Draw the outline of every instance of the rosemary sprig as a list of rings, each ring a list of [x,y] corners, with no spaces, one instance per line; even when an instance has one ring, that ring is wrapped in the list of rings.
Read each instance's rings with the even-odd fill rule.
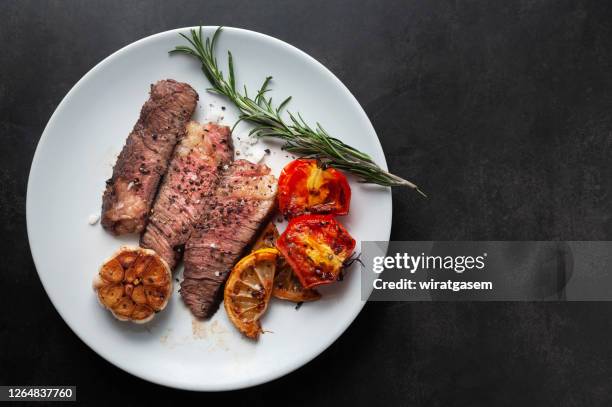
[[[217,62],[215,55],[215,45],[222,28],[218,28],[211,38],[203,39],[201,26],[199,30],[191,29],[191,37],[180,33],[182,37],[187,40],[190,46],[177,46],[169,53],[183,53],[196,57],[201,63],[201,69],[212,86],[208,91],[224,96],[234,103],[241,113],[238,122],[247,121],[256,125],[249,134],[259,137],[270,137],[284,140],[283,149],[292,153],[319,160],[323,165],[328,165],[357,175],[361,182],[378,184],[385,186],[403,186],[411,188],[426,196],[415,184],[380,168],[370,156],[329,135],[325,129],[318,123],[313,127],[307,124],[300,114],[288,112],[289,120],[284,120],[280,115],[291,99],[290,96],[276,107],[272,104],[272,98],[266,97],[272,77],[267,77],[253,98],[249,96],[246,85],[243,92],[236,88],[233,57],[228,50],[228,75],[226,79]]]

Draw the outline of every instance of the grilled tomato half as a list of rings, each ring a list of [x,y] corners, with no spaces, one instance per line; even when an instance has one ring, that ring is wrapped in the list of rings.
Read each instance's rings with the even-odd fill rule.
[[[276,298],[290,301],[298,303],[318,300],[321,296],[319,292],[314,289],[305,289],[302,285],[289,265],[283,257],[279,255],[274,280],[274,285],[272,295]],[[270,222],[264,229],[253,246],[253,251],[263,248],[274,248],[279,235],[278,231],[274,223]]]
[[[259,319],[266,311],[272,292],[278,252],[275,248],[264,248],[255,251],[240,260],[231,271],[224,289],[224,306],[231,322],[246,336],[256,340],[262,330]]]
[[[344,261],[350,257],[355,247],[355,241],[341,224],[332,215],[303,215],[291,220],[283,234],[278,239],[276,245],[295,273],[304,288],[311,288],[318,285],[330,283],[336,281],[344,265]]]
[[[348,214],[351,196],[351,191],[346,176],[341,172],[331,167],[324,168],[316,159],[297,159],[285,166],[282,171],[278,183],[278,192],[279,208],[282,214],[289,218],[304,214],[323,214],[344,215]]]
[[[168,302],[172,291],[172,283],[171,272],[166,262],[153,250],[137,248],[122,247],[117,253],[103,264],[94,279],[93,286],[101,305],[108,309],[118,320],[142,323],[150,321],[156,313],[164,309]]]

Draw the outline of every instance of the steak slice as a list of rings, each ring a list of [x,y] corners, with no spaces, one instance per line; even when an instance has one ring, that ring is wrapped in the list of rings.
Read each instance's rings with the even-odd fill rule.
[[[198,223],[186,245],[184,261],[185,266],[184,279],[181,284],[180,292],[184,301],[196,317],[207,318],[213,315],[221,300],[224,283],[231,269],[244,253],[249,244],[257,237],[259,230],[274,210],[277,185],[277,181],[267,166],[254,164],[244,160],[237,160],[225,172],[209,209]]]
[[[177,146],[156,198],[146,229],[141,238],[141,247],[155,250],[167,263],[172,270],[181,257],[181,252],[191,233],[193,226],[209,205],[219,181],[221,167],[231,162],[233,158],[230,127],[213,124],[202,125],[192,121],[186,125],[186,135]]]
[[[149,100],[142,107],[139,118],[128,138],[113,169],[113,175],[108,181],[103,197],[101,225],[107,230],[117,235],[139,232],[143,230],[161,178],[165,172],[175,146],[184,135],[186,123],[190,120],[197,104],[198,94],[187,84],[168,79],[159,81],[151,87]]]

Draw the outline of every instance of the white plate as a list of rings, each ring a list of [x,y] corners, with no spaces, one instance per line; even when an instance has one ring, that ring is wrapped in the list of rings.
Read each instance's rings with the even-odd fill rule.
[[[189,83],[199,92],[200,100],[195,119],[204,120],[210,103],[227,106],[224,122],[233,123],[237,113],[230,103],[206,92],[208,84],[195,59],[182,55],[168,55],[168,50],[185,42],[177,34],[189,29],[178,29],[157,34],[138,41],[109,56],[84,76],[63,99],[45,128],[33,159],[27,193],[27,224],[31,250],[41,281],[54,306],[73,331],[98,354],[129,373],[162,385],[193,390],[227,390],[257,385],[285,375],[316,357],[343,333],[364,306],[360,296],[360,278],[358,266],[344,281],[322,289],[323,297],[319,302],[306,304],[296,311],[292,303],[274,300],[262,321],[266,333],[256,342],[244,339],[229,322],[222,307],[209,322],[195,322],[177,294],[178,284],[166,310],[145,326],[119,322],[99,306],[91,288],[92,279],[102,261],[124,243],[137,244],[137,236],[117,238],[105,232],[100,225],[90,226],[87,217],[100,212],[101,196],[116,157],[138,117],[141,106],[148,97],[149,85],[160,79],[171,78]],[[237,28],[225,28],[219,38],[217,53],[224,67],[227,48],[234,54],[238,81],[254,92],[266,75],[274,75],[272,97],[279,102],[287,95],[294,96],[288,108],[301,112],[308,122],[319,121],[331,134],[368,153],[385,169],[386,163],[382,149],[371,123],[355,98],[334,75],[314,59],[290,45],[265,35]],[[351,180],[353,196],[350,215],[341,220],[358,242],[366,240],[389,240],[392,215],[390,189],[362,185]],[[277,175],[284,164],[291,159],[277,148],[265,161]],[[210,27],[203,31],[209,36],[214,30]],[[248,128],[241,127],[234,138]]]

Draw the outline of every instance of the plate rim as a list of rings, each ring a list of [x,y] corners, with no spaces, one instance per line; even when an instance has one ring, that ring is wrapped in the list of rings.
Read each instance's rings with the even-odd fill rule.
[[[146,43],[166,35],[184,33],[192,29],[199,29],[200,25],[167,30],[146,36],[130,43],[113,52],[98,62],[77,81],[64,96],[53,112],[43,130],[36,146],[29,172],[26,193],[26,225],[28,240],[28,244],[37,275],[49,300],[63,321],[82,342],[104,360],[125,372],[140,379],[166,387],[191,391],[210,392],[237,390],[256,386],[273,381],[285,376],[306,365],[320,355],[342,336],[361,312],[367,301],[360,300],[359,306],[355,307],[344,325],[339,330],[337,335],[321,343],[318,351],[286,368],[277,370],[273,373],[263,374],[254,380],[244,380],[240,383],[233,382],[227,385],[208,386],[204,383],[197,385],[172,381],[164,381],[155,376],[136,373],[124,365],[117,364],[102,350],[97,346],[85,340],[78,331],[68,320],[53,299],[48,290],[48,285],[39,271],[38,261],[35,254],[30,237],[34,227],[31,223],[30,213],[34,204],[31,199],[32,177],[39,165],[41,146],[49,141],[48,133],[53,126],[57,116],[73,93],[97,71],[121,55]],[[340,79],[324,65],[313,57],[295,46],[273,36],[247,29],[229,26],[222,26],[224,31],[232,31],[274,42],[305,58],[316,65],[320,70],[334,81],[353,104],[367,119],[372,131],[376,137],[382,158],[378,163],[381,168],[388,170],[385,153],[377,133],[369,117],[357,99]],[[393,202],[390,198],[390,211],[387,242],[391,234],[393,214]],[[201,26],[203,30],[215,29],[220,26]],[[391,195],[391,188],[386,187]]]

